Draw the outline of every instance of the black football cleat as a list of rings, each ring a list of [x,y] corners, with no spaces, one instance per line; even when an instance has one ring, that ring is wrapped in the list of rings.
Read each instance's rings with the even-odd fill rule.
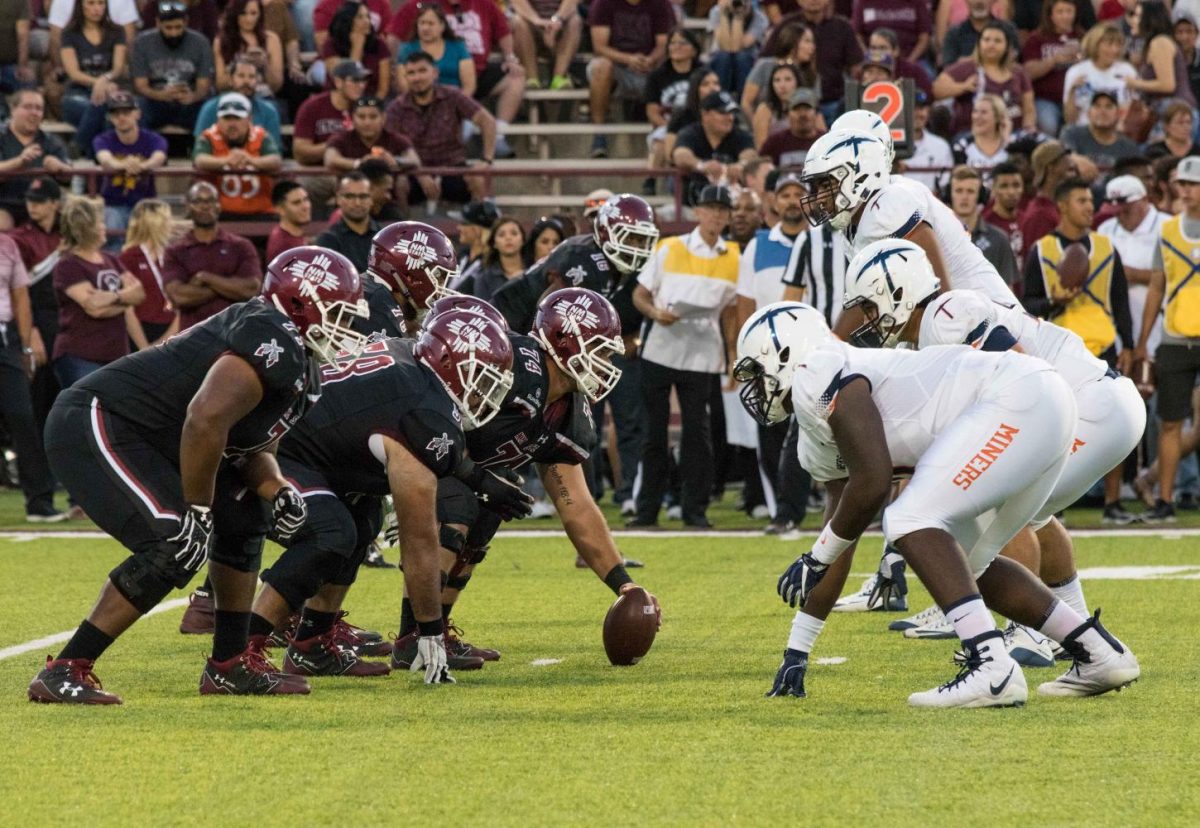
[[[472,658],[479,658],[485,661],[499,661],[501,657],[500,651],[494,649],[477,647],[461,639],[462,630],[448,620],[446,630],[445,643],[448,656],[456,656]]]
[[[348,676],[365,677],[387,675],[392,670],[386,663],[363,661],[354,648],[354,639],[335,626],[325,633],[305,640],[293,640],[285,653],[283,669],[286,674],[306,676]]]
[[[120,696],[104,690],[99,679],[93,671],[94,661],[79,659],[54,659],[47,655],[46,665],[33,679],[28,688],[28,697],[31,702],[46,703],[116,705],[123,704]]]
[[[250,643],[245,651],[223,662],[216,662],[210,657],[200,680],[199,691],[201,695],[266,695],[307,694],[311,691],[305,678],[280,672],[263,655],[267,640],[262,636],[252,636]]]
[[[395,564],[388,562],[384,557],[381,549],[376,543],[372,542],[369,546],[362,565],[366,567],[386,569],[393,569],[397,568]]]
[[[214,633],[215,625],[215,607],[214,600],[210,592],[197,587],[189,597],[189,603],[180,622],[180,632],[186,634],[210,635]]]
[[[345,611],[340,611],[334,627],[344,639],[350,642],[359,656],[380,657],[386,657],[390,655],[392,648],[391,642],[386,640],[379,632],[364,629],[349,623],[344,620],[349,613]]]
[[[414,631],[409,634],[395,640],[391,654],[390,663],[392,668],[398,670],[408,670],[417,658],[419,631]],[[451,652],[447,646],[448,669],[459,671],[478,670],[484,666],[484,659],[476,656],[457,654]]]

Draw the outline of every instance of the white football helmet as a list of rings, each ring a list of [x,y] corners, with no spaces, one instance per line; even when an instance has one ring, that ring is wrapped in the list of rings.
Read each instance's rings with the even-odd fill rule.
[[[777,302],[760,309],[747,320],[738,335],[738,360],[734,372],[734,379],[745,384],[739,396],[748,413],[760,424],[769,425],[787,420],[789,413],[784,404],[791,393],[792,379],[796,368],[816,346],[835,340],[822,314],[809,305],[797,302]]]
[[[886,159],[890,170],[894,166],[895,154],[894,143],[890,128],[877,113],[865,109],[849,110],[835,120],[830,128],[830,132],[847,131],[859,131],[868,133],[876,137],[884,146]]]
[[[853,258],[847,268],[844,309],[861,308],[866,316],[865,323],[851,334],[849,342],[860,347],[895,347],[902,331],[914,311],[939,293],[941,285],[921,247],[907,240],[887,238],[868,245]]]
[[[810,224],[815,227],[828,222],[837,229],[843,231],[848,228],[855,212],[870,195],[884,187],[889,181],[890,167],[886,159],[883,144],[870,133],[858,131],[829,132],[817,139],[807,153],[804,163],[802,181],[809,191],[802,201],[802,207]]]

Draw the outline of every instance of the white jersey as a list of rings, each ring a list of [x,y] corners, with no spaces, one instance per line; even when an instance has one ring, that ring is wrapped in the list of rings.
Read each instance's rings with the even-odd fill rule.
[[[920,348],[942,345],[969,345],[974,348],[1007,350],[1015,342],[1027,354],[1040,358],[1051,364],[1074,391],[1105,376],[1108,370],[1107,364],[1090,353],[1081,338],[1070,330],[1033,317],[1024,312],[1019,305],[996,302],[976,291],[952,290],[938,297],[926,307],[921,321],[918,344]]]
[[[924,185],[908,178],[892,175],[889,186],[869,197],[851,241],[851,258],[870,244],[885,238],[904,238],[924,220],[930,225],[937,240],[952,288],[976,290],[999,302],[1017,304],[1017,300],[994,267],[972,241],[970,235],[956,215]]]
[[[893,468],[902,473],[912,470],[936,437],[968,408],[1036,372],[1053,370],[1046,363],[1011,352],[987,352],[959,347],[934,347],[924,350],[859,349],[840,342],[830,342],[815,349],[795,371],[792,388],[792,405],[799,427],[798,455],[803,468],[819,481],[844,478],[848,474],[836,446],[828,419],[835,408],[838,392],[858,376],[866,379],[882,419]]]

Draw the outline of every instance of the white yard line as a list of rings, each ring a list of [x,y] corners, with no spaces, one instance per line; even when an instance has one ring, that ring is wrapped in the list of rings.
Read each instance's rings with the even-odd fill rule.
[[[68,641],[76,630],[69,630],[1,649],[0,650],[0,661],[33,651],[51,647]],[[188,602],[188,598],[180,598],[164,602],[150,610],[144,617],[150,616],[186,606]]]

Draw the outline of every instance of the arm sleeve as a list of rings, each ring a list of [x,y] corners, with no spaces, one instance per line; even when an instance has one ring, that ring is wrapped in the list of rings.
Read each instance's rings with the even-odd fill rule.
[[[1113,277],[1110,291],[1114,322],[1123,349],[1131,349],[1137,344],[1132,334],[1132,317],[1129,300],[1128,284],[1122,261],[1118,252],[1114,249]]]
[[[1035,245],[1028,251],[1024,272],[1024,289],[1021,299],[1022,304],[1026,311],[1036,317],[1045,319],[1049,317],[1053,304],[1046,295],[1045,286],[1041,270],[1039,248]]]

